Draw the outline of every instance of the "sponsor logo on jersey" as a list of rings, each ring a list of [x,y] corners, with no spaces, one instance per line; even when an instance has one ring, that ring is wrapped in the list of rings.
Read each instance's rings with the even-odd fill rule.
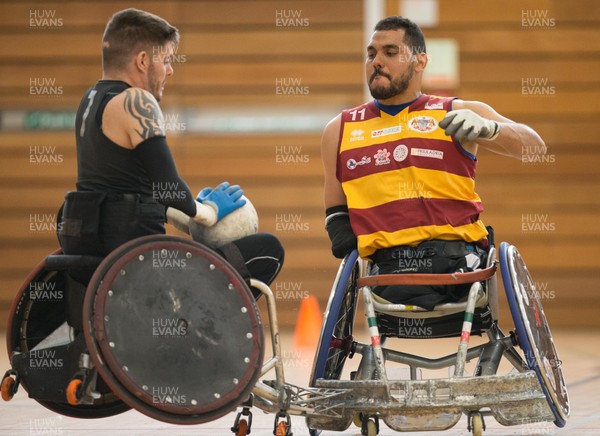
[[[413,131],[421,133],[428,133],[434,131],[438,126],[437,121],[433,117],[427,116],[417,116],[412,118],[408,122],[408,128]]]
[[[391,153],[387,151],[386,147],[383,149],[379,149],[375,155],[374,156],[375,160],[375,164],[376,166],[385,165],[390,163],[390,161],[389,157]]]
[[[431,102],[427,102],[424,107],[426,109],[435,110],[439,109],[443,109],[443,102],[438,102],[434,103],[430,101]]]
[[[386,128],[372,131],[371,134],[371,138],[373,138],[385,136],[394,134],[402,132],[401,131],[401,126],[394,126]]]
[[[394,149],[393,154],[394,160],[398,162],[404,161],[408,155],[408,149],[406,145],[402,144],[400,144]]]
[[[365,139],[364,136],[364,130],[358,129],[357,130],[353,130],[350,134],[351,135],[350,142],[361,141]]]
[[[348,169],[353,170],[358,166],[367,164],[371,162],[371,158],[364,155],[360,161],[356,161],[355,159],[348,159],[346,165]]]
[[[430,149],[413,148],[412,150],[411,148],[411,155],[416,156],[431,158],[439,159],[443,159],[443,151]]]

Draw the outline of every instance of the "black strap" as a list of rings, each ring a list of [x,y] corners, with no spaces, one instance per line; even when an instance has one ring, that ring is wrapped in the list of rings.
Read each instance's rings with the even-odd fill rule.
[[[245,260],[242,255],[238,247],[233,243],[229,243],[222,246],[217,249],[223,256],[238,272],[246,282],[249,282],[251,275],[246,265]]]

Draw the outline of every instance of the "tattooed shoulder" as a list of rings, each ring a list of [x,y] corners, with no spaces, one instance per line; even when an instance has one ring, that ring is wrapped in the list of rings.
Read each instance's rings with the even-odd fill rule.
[[[158,136],[165,135],[164,118],[161,110],[155,98],[148,92],[138,88],[128,88],[124,93],[124,108],[127,113],[135,119],[135,131],[143,141],[154,136]]]

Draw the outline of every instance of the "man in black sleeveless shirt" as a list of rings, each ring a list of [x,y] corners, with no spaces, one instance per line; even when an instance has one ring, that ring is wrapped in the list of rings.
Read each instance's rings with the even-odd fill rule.
[[[165,233],[165,220],[186,231],[189,218],[203,225],[210,226],[245,203],[240,186],[224,183],[195,200],[186,182],[179,175],[166,140],[163,114],[158,103],[162,97],[167,78],[173,74],[171,60],[179,40],[178,30],[160,17],[140,10],[126,9],[113,15],[106,27],[102,43],[103,78],[83,96],[76,117],[76,135],[78,166],[77,192],[67,193],[59,235],[62,249],[67,254],[86,254],[103,256],[127,241],[145,235]],[[278,273],[283,262],[284,252],[278,240],[271,234],[259,233],[239,240],[218,249],[242,274],[270,283]]]

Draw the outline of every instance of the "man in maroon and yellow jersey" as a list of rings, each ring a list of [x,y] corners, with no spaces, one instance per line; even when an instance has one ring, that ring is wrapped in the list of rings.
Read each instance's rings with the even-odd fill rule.
[[[366,77],[373,100],[355,108],[344,111],[330,122],[324,130],[322,141],[322,155],[325,172],[326,227],[330,237],[334,256],[341,258],[356,247],[361,257],[370,259],[379,266],[382,273],[443,273],[476,268],[487,242],[487,231],[479,216],[483,209],[481,201],[474,188],[478,146],[505,155],[521,159],[523,151],[545,149],[544,142],[533,129],[503,117],[488,105],[481,102],[426,95],[421,92],[422,75],[428,61],[423,34],[418,26],[406,18],[393,16],[383,19],[376,26],[367,50]],[[414,287],[397,298],[398,288],[375,289],[388,300],[431,308],[437,303],[454,298],[455,288],[435,288]]]

